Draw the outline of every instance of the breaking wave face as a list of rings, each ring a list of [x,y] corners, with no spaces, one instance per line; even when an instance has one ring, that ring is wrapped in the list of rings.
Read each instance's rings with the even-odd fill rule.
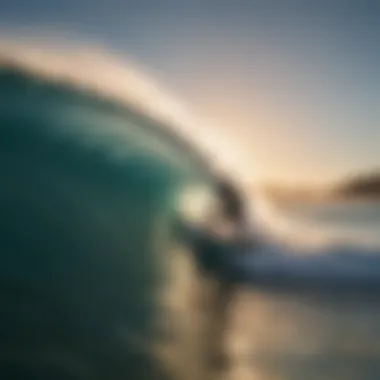
[[[189,323],[186,328],[179,326],[173,333],[194,336],[192,308],[183,293],[192,289],[199,279],[189,256],[181,254],[181,242],[173,233],[173,224],[178,215],[181,195],[189,188],[196,187],[212,191],[212,176],[208,162],[189,142],[174,133],[175,119],[161,110],[163,100],[158,98],[159,107],[151,105],[151,98],[141,95],[137,78],[127,90],[134,96],[123,98],[106,86],[103,92],[100,84],[76,80],[75,65],[65,72],[56,62],[49,69],[45,67],[48,60],[32,54],[27,56],[11,52],[2,58],[0,69],[0,166],[2,181],[0,196],[0,263],[0,291],[3,307],[0,319],[1,346],[6,357],[0,364],[0,378],[125,379],[125,374],[132,379],[158,379],[181,378],[176,371],[198,379],[195,355],[187,337],[165,338],[165,323],[174,312],[177,323]],[[170,329],[175,329],[174,322],[169,321]],[[189,353],[179,358],[175,355]]]
[[[125,374],[134,379],[200,378],[201,365],[197,362],[200,352],[196,307],[189,301],[194,292],[204,290],[204,285],[178,236],[173,235],[173,224],[180,211],[180,199],[194,187],[213,194],[213,166],[240,176],[239,168],[226,155],[225,143],[211,136],[209,130],[197,128],[190,122],[191,118],[177,102],[161,93],[157,86],[132,67],[115,64],[102,53],[83,53],[82,47],[72,56],[62,52],[30,49],[24,46],[2,43],[0,61],[0,163],[2,182],[0,197],[0,283],[0,292],[5,312],[0,317],[1,346],[8,356],[0,365],[0,378],[55,378],[116,380],[125,378]],[[277,268],[304,268],[284,242],[308,235],[308,246],[303,246],[303,252],[311,252],[310,242],[311,230],[289,229],[289,223],[276,214],[260,195],[252,204],[257,223],[254,227],[276,245],[274,252],[254,262],[252,271],[262,268],[264,275],[270,277]],[[175,338],[165,338],[165,320]],[[190,192],[192,202],[203,198]],[[214,158],[218,150],[223,153],[219,161]],[[326,242],[325,237],[318,236],[316,240]],[[322,254],[330,251],[325,245]],[[211,144],[218,140],[218,147]]]

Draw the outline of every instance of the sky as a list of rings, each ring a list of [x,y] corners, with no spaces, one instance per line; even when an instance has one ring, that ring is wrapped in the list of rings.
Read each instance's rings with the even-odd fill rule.
[[[0,35],[26,33],[30,30],[56,31],[72,39],[99,44],[122,56],[131,57],[145,67],[209,123],[230,136],[231,146],[249,167],[259,166],[262,181],[292,184],[322,184],[337,180],[348,174],[380,168],[378,148],[380,144],[379,106],[380,94],[380,3],[376,0],[320,0],[316,1],[294,0],[110,0],[106,1],[94,0],[14,0],[10,2],[0,2]]]

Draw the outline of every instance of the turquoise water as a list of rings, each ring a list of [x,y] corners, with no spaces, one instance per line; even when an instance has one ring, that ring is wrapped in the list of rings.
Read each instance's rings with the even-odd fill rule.
[[[0,170],[2,181],[0,192],[0,295],[2,300],[0,318],[0,347],[9,356],[0,363],[0,378],[119,379],[171,379],[171,373],[159,359],[161,354],[156,346],[161,343],[161,326],[158,322],[166,311],[164,301],[167,287],[171,285],[172,257],[169,253],[180,238],[175,235],[175,223],[179,215],[180,195],[190,186],[211,187],[211,181],[207,166],[185,141],[166,131],[159,122],[121,103],[104,98],[100,95],[8,66],[0,68]]]

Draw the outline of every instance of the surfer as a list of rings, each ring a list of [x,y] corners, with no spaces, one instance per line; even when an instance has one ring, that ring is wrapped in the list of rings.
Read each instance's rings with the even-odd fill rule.
[[[220,176],[216,182],[216,194],[220,201],[223,221],[231,224],[234,232],[234,240],[239,242],[246,241],[248,230],[248,225],[246,207],[242,196],[236,186],[229,180]]]
[[[214,225],[214,233],[208,233],[200,232],[197,238],[195,250],[201,267],[206,268],[206,276],[211,285],[204,301],[204,308],[206,316],[204,330],[206,339],[204,356],[208,367],[213,370],[225,370],[229,365],[230,360],[228,355],[225,351],[228,327],[230,316],[231,304],[238,289],[239,275],[234,269],[234,262],[237,254],[241,253],[245,250],[248,240],[248,227],[246,207],[239,191],[231,181],[219,176],[215,182],[215,193],[218,200],[219,209],[212,221]],[[227,231],[232,229],[232,234],[224,235],[217,228],[221,225],[223,229],[227,224]]]

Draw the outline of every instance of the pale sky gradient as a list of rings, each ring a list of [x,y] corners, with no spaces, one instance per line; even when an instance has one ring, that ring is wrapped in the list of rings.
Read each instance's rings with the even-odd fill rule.
[[[232,144],[239,147],[240,154],[261,167],[264,178],[291,183],[319,183],[335,179],[347,173],[380,167],[379,151],[380,141],[379,108],[380,88],[380,5],[379,1],[323,0],[314,1],[290,0],[233,1],[215,0],[153,0],[125,1],[119,0],[99,1],[14,0],[0,4],[0,29],[6,33],[36,29],[56,30],[67,34],[70,38],[102,44],[120,55],[131,56],[156,74],[158,78],[189,104],[195,111],[215,125],[231,134]]]

